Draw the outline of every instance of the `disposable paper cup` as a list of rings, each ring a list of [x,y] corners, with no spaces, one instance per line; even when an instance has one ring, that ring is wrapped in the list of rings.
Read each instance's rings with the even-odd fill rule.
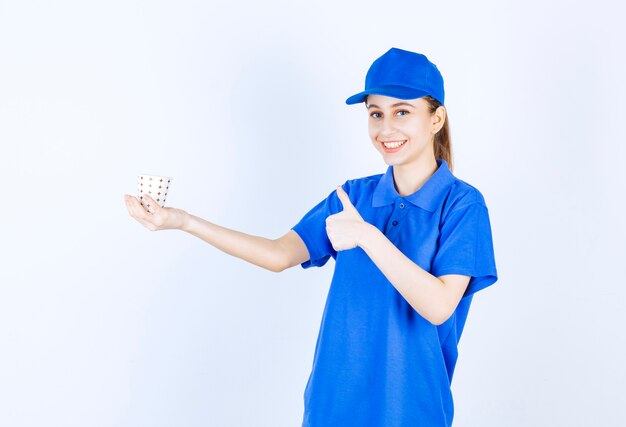
[[[165,202],[169,189],[172,178],[164,176],[142,174],[137,176],[137,195],[139,198],[141,204],[150,212],[150,204],[143,198],[144,194],[148,195],[162,207],[164,207]]]

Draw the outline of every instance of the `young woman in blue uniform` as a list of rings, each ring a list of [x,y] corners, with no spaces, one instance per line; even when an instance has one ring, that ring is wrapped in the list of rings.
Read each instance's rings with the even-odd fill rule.
[[[315,206],[285,235],[277,239],[268,239],[227,229],[175,208],[160,208],[155,202],[147,213],[134,196],[125,196],[129,213],[150,230],[177,228],[203,239],[222,251],[273,271],[280,271],[299,264],[304,268],[324,266],[331,257],[335,260],[335,268],[320,326],[311,373],[305,389],[303,427],[368,427],[451,426],[454,412],[450,386],[457,358],[457,347],[474,293],[496,282],[497,276],[488,209],[480,190],[453,176],[450,140],[444,98],[443,79],[437,67],[422,54],[393,48],[374,61],[365,78],[365,90],[347,99],[346,104],[365,103],[368,113],[370,139],[388,166],[385,173],[345,181]]]

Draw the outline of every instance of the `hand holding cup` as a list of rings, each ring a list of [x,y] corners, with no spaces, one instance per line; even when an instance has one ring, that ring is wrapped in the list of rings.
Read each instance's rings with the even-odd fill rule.
[[[125,201],[129,214],[147,228],[153,231],[168,229],[177,229],[182,227],[188,215],[184,210],[173,208],[165,207],[164,204],[171,180],[171,178],[152,175],[138,175],[137,181],[138,186],[137,191],[139,198],[131,196],[127,194],[124,195]],[[153,200],[155,196],[157,200]]]
[[[184,224],[187,215],[186,211],[179,209],[167,207],[162,207],[149,196],[144,194],[143,197],[149,207],[144,207],[136,197],[126,194],[124,196],[127,209],[130,215],[147,228],[152,231],[171,229],[180,229]]]

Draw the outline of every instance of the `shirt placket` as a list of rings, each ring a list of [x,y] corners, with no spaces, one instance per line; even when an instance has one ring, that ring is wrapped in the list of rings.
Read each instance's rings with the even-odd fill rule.
[[[394,202],[394,207],[391,215],[387,223],[385,233],[389,240],[394,241],[400,230],[405,221],[404,222],[408,209],[406,201],[402,198],[397,198]]]

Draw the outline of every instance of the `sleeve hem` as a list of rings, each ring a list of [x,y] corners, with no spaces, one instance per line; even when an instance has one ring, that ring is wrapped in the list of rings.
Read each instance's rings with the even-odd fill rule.
[[[291,228],[291,229],[298,234],[305,244],[309,253],[310,259],[300,264],[303,269],[305,269],[314,266],[323,266],[326,262],[330,256],[319,258],[319,254],[315,251],[315,247],[311,242],[309,235],[303,229],[299,229],[298,224]]]
[[[470,281],[464,294],[463,297],[471,295],[495,283],[498,279],[497,272],[494,271],[481,273],[477,273],[466,267],[451,267],[440,268],[436,270],[433,270],[432,274],[436,277],[438,277],[449,274],[456,274],[470,276]]]

